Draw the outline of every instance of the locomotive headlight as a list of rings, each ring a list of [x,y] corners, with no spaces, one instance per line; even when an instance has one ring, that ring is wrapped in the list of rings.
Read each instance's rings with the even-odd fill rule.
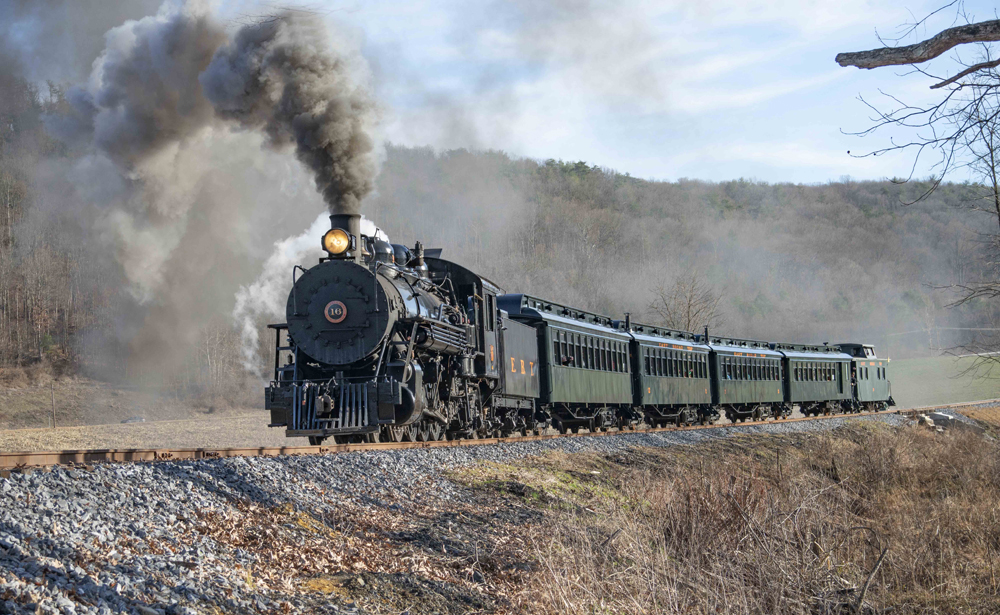
[[[338,255],[347,251],[350,247],[351,242],[349,234],[342,229],[336,228],[330,230],[323,236],[322,245],[325,250],[332,255]]]

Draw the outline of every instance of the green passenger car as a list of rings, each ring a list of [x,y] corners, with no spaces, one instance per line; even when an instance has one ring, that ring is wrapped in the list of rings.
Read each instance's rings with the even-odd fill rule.
[[[633,324],[631,328],[631,352],[633,360],[634,405],[642,410],[647,423],[656,426],[672,423],[707,422],[714,420],[717,415],[711,408],[712,401],[709,373],[709,347],[696,342],[697,336],[691,333],[670,330],[649,325]]]
[[[781,354],[770,349],[769,344],[762,341],[712,337],[710,341],[710,365],[712,380],[712,401],[721,408],[732,422],[744,421],[748,418],[758,420],[770,417],[780,418],[788,415],[790,409],[785,406],[781,383],[782,377]]]
[[[852,394],[849,374],[851,357],[843,352],[836,346],[821,346],[786,344],[776,344],[774,348],[783,355],[786,378],[784,383],[786,403],[798,406],[801,412],[806,416],[824,414],[840,411],[848,411],[852,409]]]

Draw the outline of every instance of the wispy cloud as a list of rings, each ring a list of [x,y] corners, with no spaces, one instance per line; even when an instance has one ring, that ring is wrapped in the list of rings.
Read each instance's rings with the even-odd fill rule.
[[[678,1],[516,0],[481,3],[375,0],[342,17],[363,30],[387,103],[387,135],[394,141],[422,146],[496,148],[539,158],[570,157],[641,173],[672,174],[663,153],[724,146],[735,140],[758,144],[777,136],[815,134],[817,116],[826,132],[798,151],[782,146],[770,162],[747,156],[741,161],[767,170],[768,179],[782,179],[783,167],[799,178],[804,169],[815,169],[818,182],[838,166],[863,175],[865,167],[850,162],[839,130],[867,126],[868,112],[855,96],[873,90],[871,75],[835,66],[835,52],[879,45],[873,30],[893,31],[912,16],[891,0],[752,0],[745,2],[726,0]],[[705,163],[702,176],[739,172],[731,155],[724,164]],[[921,14],[925,7],[913,6],[913,14]],[[826,151],[826,159],[808,155]]]
[[[812,77],[797,79],[787,79],[744,88],[696,88],[688,84],[679,86],[675,91],[672,108],[684,112],[694,114],[709,114],[722,110],[754,106],[798,92],[846,78],[848,73],[836,69]]]

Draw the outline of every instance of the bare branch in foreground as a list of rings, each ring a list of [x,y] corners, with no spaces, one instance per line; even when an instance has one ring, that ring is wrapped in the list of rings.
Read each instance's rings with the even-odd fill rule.
[[[840,53],[836,57],[836,62],[842,66],[854,66],[865,69],[870,69],[886,66],[922,63],[937,57],[956,46],[976,42],[1000,41],[1000,19],[985,22],[975,23],[947,29],[927,40],[916,44],[902,47],[886,47],[865,51]]]

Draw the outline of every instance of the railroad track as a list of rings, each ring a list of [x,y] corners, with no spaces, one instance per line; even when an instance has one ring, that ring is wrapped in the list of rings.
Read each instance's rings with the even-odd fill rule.
[[[573,434],[552,434],[424,442],[397,442],[246,448],[130,449],[106,449],[12,452],[0,452],[0,477],[8,477],[11,471],[26,472],[58,466],[87,466],[94,463],[155,461],[236,457],[271,457],[283,455],[309,455],[366,451],[475,446],[548,440],[559,438],[578,438],[610,436],[626,433],[651,433],[709,429],[747,425],[747,423],[722,423],[713,425],[701,425]],[[903,409],[878,413],[870,412],[784,419],[777,421],[761,421],[748,423],[752,425],[814,421],[892,414],[913,415],[939,410],[991,403],[1000,403],[1000,399]]]

